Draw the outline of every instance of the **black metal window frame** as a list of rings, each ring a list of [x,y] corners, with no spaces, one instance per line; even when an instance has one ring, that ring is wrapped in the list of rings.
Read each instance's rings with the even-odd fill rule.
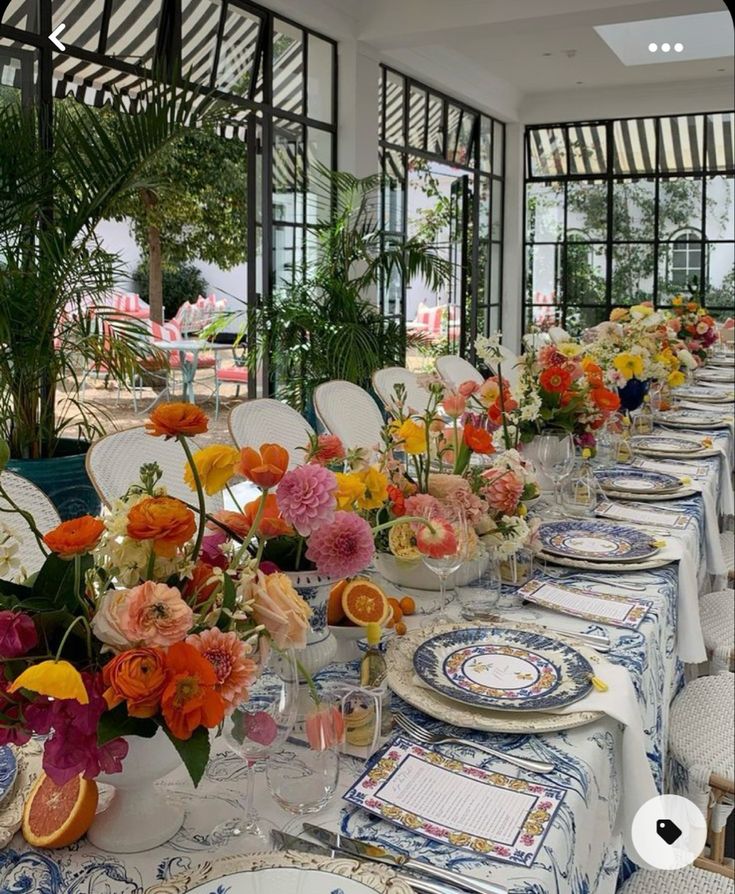
[[[459,271],[466,299],[460,302],[460,330],[459,353],[474,363],[476,335],[487,335],[501,328],[503,267],[506,144],[505,123],[386,64],[381,64],[379,81],[380,117],[379,143],[381,170],[386,180],[381,196],[381,227],[383,240],[403,241],[408,237],[408,201],[409,162],[412,157],[451,166],[465,172],[471,182],[471,202],[465,204],[464,230],[468,230],[468,215],[472,215],[472,244],[467,246],[467,268]],[[398,319],[406,327],[406,282],[382,285],[380,300],[384,315]],[[393,126],[389,120],[388,83],[392,77],[403,81],[403,91],[399,131],[404,137],[399,141],[389,139]],[[420,145],[411,142],[411,93],[424,96],[421,128],[424,136]],[[440,117],[441,151],[432,151],[428,144],[433,102],[441,106]],[[472,116],[472,124],[468,136],[468,161],[457,160],[456,156],[465,116]],[[487,190],[487,214],[480,220],[481,190],[483,183]],[[396,189],[401,193],[400,215],[393,214],[396,204],[390,197]],[[487,165],[483,166],[482,147],[484,133],[488,133]],[[450,115],[455,109],[460,115],[450,135]],[[480,240],[481,224],[486,228],[487,238]],[[495,135],[499,135],[500,147],[496,154]],[[482,269],[482,282],[472,272]],[[493,206],[496,196],[500,205],[496,212]]]
[[[248,264],[246,292],[249,314],[263,299],[258,282],[264,284],[268,295],[277,287],[277,272],[274,268],[273,163],[275,121],[287,122],[295,132],[300,132],[300,175],[293,187],[301,190],[302,219],[292,224],[299,229],[305,249],[307,228],[306,209],[309,157],[309,134],[312,129],[327,135],[332,170],[337,168],[338,128],[338,62],[337,41],[325,34],[249,0],[212,0],[213,9],[219,2],[218,21],[211,76],[208,85],[188,81],[176,62],[181,59],[181,0],[160,0],[159,29],[152,64],[148,66],[105,54],[113,0],[104,0],[97,52],[67,43],[63,53],[55,49],[48,37],[53,27],[52,0],[36,0],[36,30],[26,30],[4,24],[3,18],[12,0],[0,0],[0,41],[7,39],[20,55],[37,52],[36,99],[38,103],[40,135],[44,145],[50,146],[54,101],[71,94],[55,84],[54,68],[56,59],[69,57],[145,81],[154,77],[154,69],[174,77],[181,86],[221,99],[233,108],[233,128],[239,130],[250,157],[260,156],[260,168],[249,165],[248,181],[249,207],[253,209],[248,229]],[[260,20],[253,77],[247,97],[214,87],[223,42],[228,11],[234,7]],[[302,82],[301,113],[274,104],[274,41],[280,23],[301,32],[302,49],[301,70]],[[309,116],[309,39],[322,41],[331,47],[331,74],[329,122]],[[273,389],[268,357],[262,361],[261,384],[265,396]],[[167,9],[175,17],[162,38],[161,20]],[[76,83],[78,98],[85,100],[84,88],[94,88],[94,83]],[[256,397],[257,378],[251,374],[248,384],[249,397]],[[113,93],[101,88],[95,102],[112,99]],[[259,245],[262,263],[259,270],[255,262]],[[249,327],[248,340],[255,338],[253,327]],[[26,78],[29,65],[25,65],[21,75]]]
[[[613,262],[615,246],[640,246],[653,249],[652,292],[655,306],[669,306],[659,291],[661,263],[669,270],[675,235],[662,236],[659,228],[661,183],[683,179],[701,181],[701,214],[695,225],[682,225],[681,230],[698,230],[700,236],[692,243],[701,251],[698,281],[699,299],[704,301],[708,278],[708,247],[712,245],[731,245],[735,253],[735,239],[711,239],[707,237],[707,181],[713,177],[735,178],[735,163],[732,149],[726,154],[724,167],[710,166],[710,116],[731,116],[729,130],[731,137],[735,129],[735,112],[727,108],[670,115],[572,121],[527,125],[524,135],[523,279],[522,322],[524,332],[532,322],[533,308],[549,308],[555,312],[559,323],[566,326],[568,309],[599,309],[606,317],[614,307],[627,305],[613,299]],[[653,181],[654,201],[653,239],[616,240],[613,221],[615,184],[621,181]],[[599,183],[606,185],[606,238],[568,239],[569,185],[576,182]],[[605,300],[597,303],[568,304],[569,287],[567,259],[570,245],[605,248]],[[539,184],[557,184],[563,191],[561,238],[555,241],[529,239],[528,203],[530,185]],[[693,167],[686,168],[681,162],[681,150],[677,151],[672,165],[663,166],[662,121],[703,119],[701,153]],[[635,122],[641,134],[645,124],[653,124],[654,144],[642,147],[649,166],[621,173],[615,170],[616,126]],[[552,304],[534,302],[530,291],[533,285],[530,273],[531,251],[540,246],[555,246],[554,279],[560,290]],[[560,132],[564,134],[563,152],[558,156],[568,168],[565,173],[533,174],[531,135],[538,132]],[[570,131],[604,128],[605,145],[603,150],[598,141],[588,149],[591,159],[605,158],[605,169],[601,171],[570,172],[571,146]],[[735,294],[731,310],[735,310]]]

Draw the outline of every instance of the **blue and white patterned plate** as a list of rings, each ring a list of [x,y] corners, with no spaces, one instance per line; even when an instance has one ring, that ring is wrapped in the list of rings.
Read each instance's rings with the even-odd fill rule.
[[[721,404],[732,404],[734,399],[733,391],[722,391],[704,386],[696,385],[682,388],[676,390],[676,397],[704,403]]]
[[[643,494],[670,493],[680,489],[683,484],[680,479],[672,475],[646,470],[631,468],[624,469],[603,469],[595,471],[595,475],[601,487],[608,492],[639,493]]]
[[[545,553],[589,561],[622,562],[640,561],[656,554],[658,548],[652,545],[651,535],[626,525],[612,522],[587,520],[565,520],[554,522],[546,522],[539,528],[538,537]]]
[[[563,707],[584,697],[590,690],[593,670],[586,658],[569,646],[544,635],[522,630],[492,627],[462,629],[440,634],[422,643],[414,652],[413,663],[416,673],[428,687],[450,699],[483,708],[540,711]]]
[[[668,437],[664,435],[641,435],[632,437],[631,442],[634,451],[665,456],[680,456],[697,453],[703,450],[702,442],[694,439],[682,437]]]
[[[5,745],[0,747],[0,804],[12,789],[16,779],[18,767],[15,754],[9,746]]]
[[[726,428],[728,424],[720,413],[710,413],[693,410],[674,410],[664,412],[659,415],[659,421],[664,425],[678,428],[703,429],[715,429]]]

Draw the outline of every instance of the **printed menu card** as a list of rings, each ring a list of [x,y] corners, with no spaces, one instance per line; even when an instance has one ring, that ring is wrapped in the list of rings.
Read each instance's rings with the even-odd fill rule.
[[[406,830],[438,842],[506,862],[524,866],[532,865],[565,795],[565,788],[538,781],[531,782],[463,763],[398,736],[344,795],[346,800]]]
[[[534,579],[519,589],[518,593],[523,599],[562,613],[601,623],[634,629],[638,628],[652,605],[651,601],[623,595],[594,592],[588,590],[572,588],[555,583]]]
[[[624,521],[630,521],[642,524],[661,525],[676,530],[682,530],[689,525],[691,517],[685,514],[633,501],[624,504],[616,502],[600,501],[595,510],[595,514],[601,517]]]

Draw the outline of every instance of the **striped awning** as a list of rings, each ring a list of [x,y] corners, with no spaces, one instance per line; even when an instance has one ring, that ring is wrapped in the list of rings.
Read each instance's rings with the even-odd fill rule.
[[[530,175],[535,176],[564,176],[567,172],[566,146],[563,128],[533,128],[528,130],[529,138],[530,160]]]

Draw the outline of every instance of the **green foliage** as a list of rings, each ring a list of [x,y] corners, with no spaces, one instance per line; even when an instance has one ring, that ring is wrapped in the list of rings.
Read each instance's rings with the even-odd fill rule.
[[[159,727],[154,719],[129,717],[126,705],[122,703],[114,708],[103,713],[98,721],[97,738],[100,746],[118,737],[131,736],[135,735],[144,738],[153,738]]]
[[[258,321],[263,350],[272,349],[276,368],[278,394],[302,412],[307,407],[314,388],[322,382],[341,378],[368,388],[374,370],[402,361],[407,345],[415,342],[398,320],[383,318],[372,297],[378,284],[400,275],[406,282],[418,275],[436,290],[451,276],[451,266],[422,234],[412,236],[401,245],[387,243],[380,229],[377,211],[383,178],[377,174],[362,179],[345,172],[332,172],[321,166],[314,173],[309,187],[319,208],[333,208],[333,214],[325,216],[309,228],[317,243],[316,261],[299,271],[294,283],[283,288],[264,303]]]
[[[172,267],[163,269],[163,302],[165,313],[167,319],[174,316],[181,305],[188,301],[193,301],[200,295],[206,295],[207,283],[200,271],[195,265],[187,263],[181,263]],[[147,303],[149,299],[149,271],[147,261],[142,261],[135,270],[132,277],[136,291]]]
[[[164,724],[163,729],[174,746],[186,767],[194,786],[198,785],[202,778],[208,762],[210,750],[209,731],[203,727],[196,728],[188,740],[182,740],[175,737]]]

